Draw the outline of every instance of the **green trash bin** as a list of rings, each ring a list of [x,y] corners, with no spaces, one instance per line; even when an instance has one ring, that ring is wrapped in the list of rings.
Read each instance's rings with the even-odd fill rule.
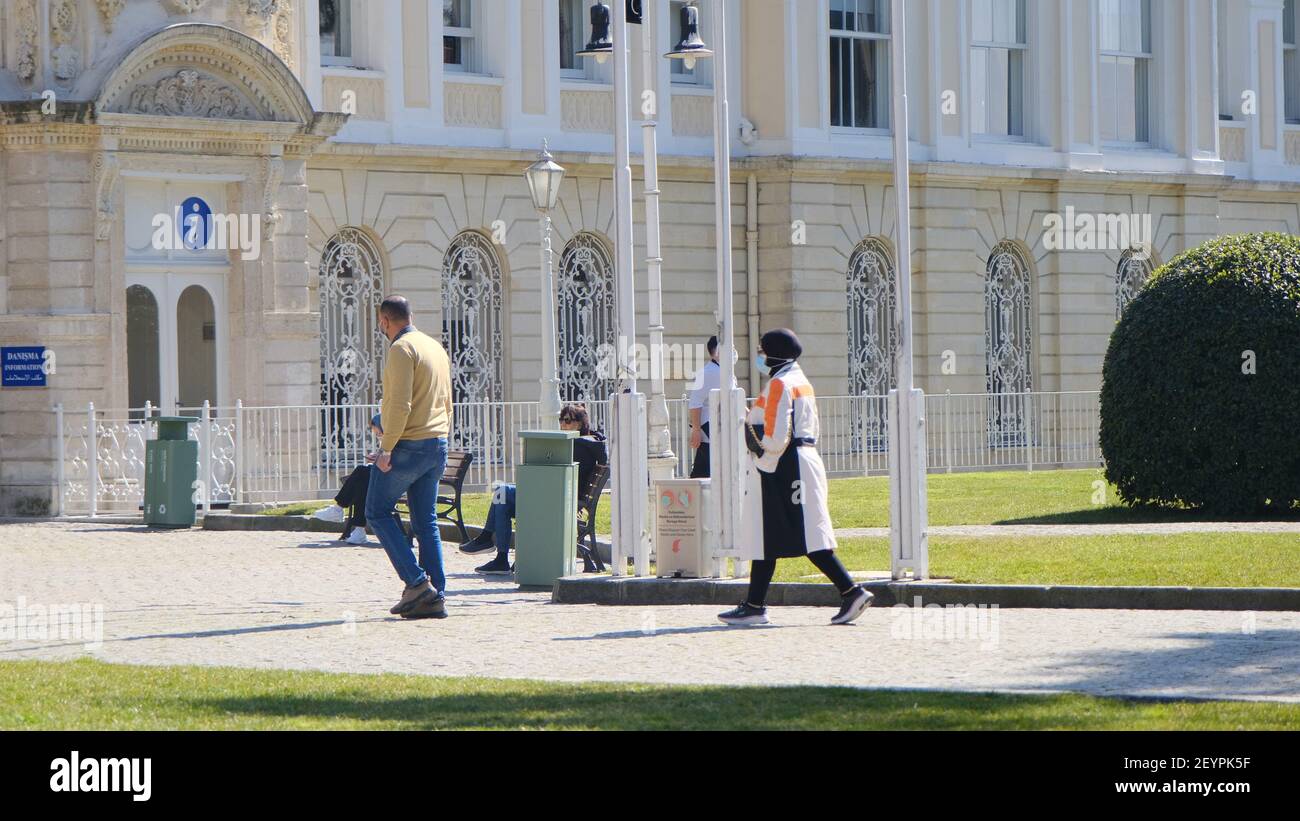
[[[196,515],[194,496],[197,477],[198,443],[188,439],[188,425],[200,421],[194,417],[158,417],[157,422],[157,439],[146,442],[144,521],[147,526],[175,528],[187,528],[194,526]]]
[[[573,459],[573,441],[578,435],[570,431],[526,431],[519,434],[523,442],[523,462],[516,470],[516,581],[521,587],[552,588],[556,579],[573,573],[576,554],[577,466]]]

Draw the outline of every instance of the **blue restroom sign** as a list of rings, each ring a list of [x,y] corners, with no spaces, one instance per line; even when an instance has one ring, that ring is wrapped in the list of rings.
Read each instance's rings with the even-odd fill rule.
[[[0,347],[0,383],[5,387],[46,387],[45,346],[26,346],[22,347]]]
[[[201,250],[207,247],[212,231],[212,212],[210,207],[201,197],[188,197],[181,205],[178,225],[183,246],[190,250]]]

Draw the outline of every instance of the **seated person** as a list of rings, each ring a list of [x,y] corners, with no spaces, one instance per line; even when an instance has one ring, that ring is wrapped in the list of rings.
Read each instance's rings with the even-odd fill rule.
[[[471,555],[478,555],[494,552],[498,555],[490,562],[475,569],[477,573],[487,575],[509,575],[513,569],[509,559],[512,536],[512,525],[516,508],[516,485],[501,483],[493,490],[493,499],[484,528],[478,536],[460,546],[461,552]],[[565,405],[559,417],[561,429],[579,432],[579,437],[574,442],[574,458],[578,466],[578,492],[580,496],[586,491],[595,467],[609,463],[603,434],[591,430],[590,417],[584,405]]]
[[[317,511],[313,516],[321,520],[343,524],[342,540],[354,545],[368,545],[366,530],[365,504],[371,472],[373,468],[372,463],[356,467],[344,482],[338,494],[334,498],[335,504]],[[375,414],[371,420],[371,430],[377,439],[382,437],[381,414]],[[368,463],[373,462],[373,456],[368,455],[366,459]]]

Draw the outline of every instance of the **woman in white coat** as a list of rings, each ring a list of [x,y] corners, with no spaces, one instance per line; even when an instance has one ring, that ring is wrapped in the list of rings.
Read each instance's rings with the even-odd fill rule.
[[[819,426],[814,390],[797,362],[803,349],[796,335],[786,328],[763,334],[757,364],[760,371],[772,377],[746,418],[745,431],[749,455],[745,468],[739,558],[752,561],[748,596],[737,608],[718,615],[728,625],[768,624],[765,601],[778,559],[805,556],[834,583],[841,595],[841,606],[831,624],[847,624],[858,618],[871,602],[872,594],[855,584],[834,552],[837,545],[827,505],[828,486],[825,468],[815,447]]]

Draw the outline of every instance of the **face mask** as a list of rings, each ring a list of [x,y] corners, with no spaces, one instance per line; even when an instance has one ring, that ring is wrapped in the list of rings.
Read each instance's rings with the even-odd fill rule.
[[[767,364],[766,355],[760,354],[755,357],[755,363],[758,370],[765,375],[770,375],[770,369]]]

